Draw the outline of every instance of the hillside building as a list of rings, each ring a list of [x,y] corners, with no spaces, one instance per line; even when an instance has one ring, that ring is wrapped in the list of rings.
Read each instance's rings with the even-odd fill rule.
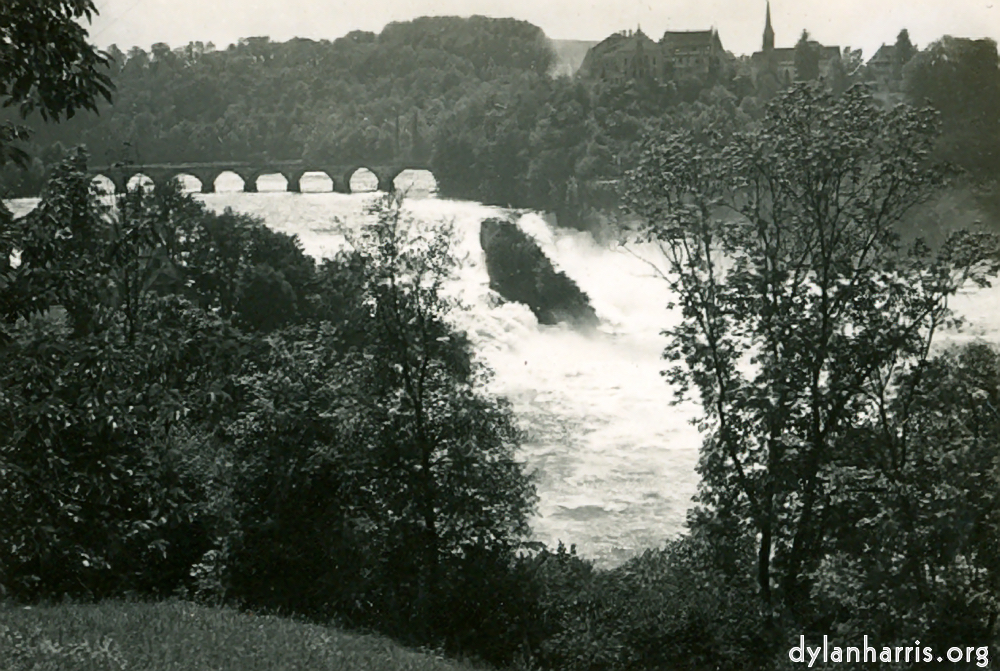
[[[775,48],[775,35],[771,20],[769,1],[766,6],[765,24],[761,51],[755,52],[750,59],[752,73],[755,81],[766,73],[772,73],[780,85],[787,85],[799,79],[795,64],[795,47],[787,48]],[[836,46],[825,46],[814,40],[809,40],[808,44],[815,50],[819,58],[819,74],[821,78],[829,79],[840,60],[840,48]]]
[[[659,42],[654,41],[639,28],[635,31],[624,31],[613,34],[590,49],[585,58],[580,71],[583,76],[615,83],[623,83],[630,80],[649,79],[662,82],[684,77],[703,77],[714,71],[718,71],[733,56],[724,50],[718,33],[715,29],[700,31],[667,31]]]
[[[736,59],[724,49],[718,31],[714,29],[697,31],[667,31],[657,43],[640,29],[633,31],[624,31],[613,34],[589,49],[580,69],[581,76],[617,83],[633,80],[650,79],[663,82],[689,77],[702,78],[736,64]],[[769,73],[773,75],[778,85],[787,85],[799,79],[795,64],[795,48],[775,48],[775,34],[771,20],[769,1],[766,6],[762,48],[745,61],[754,80]],[[840,49],[836,46],[825,46],[811,39],[809,44],[818,54],[820,78],[830,79],[840,60]]]

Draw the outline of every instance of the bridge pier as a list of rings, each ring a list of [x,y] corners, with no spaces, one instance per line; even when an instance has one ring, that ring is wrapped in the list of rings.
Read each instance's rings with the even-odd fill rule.
[[[121,175],[116,176],[104,174],[113,184],[114,193],[118,195],[123,194],[127,191],[127,185],[128,177]]]
[[[215,179],[222,173],[209,170],[189,170],[184,171],[187,173],[198,179],[201,185],[200,190],[201,194],[206,194],[215,193]]]
[[[398,173],[394,174],[390,172],[379,171],[374,173],[377,177],[378,183],[377,189],[381,192],[389,193],[393,193],[395,189],[394,179]]]
[[[285,171],[281,173],[286,178],[286,192],[301,193],[301,179],[304,174],[304,171]]]
[[[243,193],[254,193],[258,192],[257,183],[257,179],[260,173],[254,172],[237,172],[243,181]]]
[[[331,179],[332,183],[333,192],[347,194],[352,193],[350,183],[351,177],[358,168],[353,167],[345,171],[340,171],[333,169],[326,171]]]

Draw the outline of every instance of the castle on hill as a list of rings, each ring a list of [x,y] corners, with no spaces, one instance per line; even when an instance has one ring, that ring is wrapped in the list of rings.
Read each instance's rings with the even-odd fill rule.
[[[714,72],[721,72],[727,67],[736,67],[738,61],[732,54],[724,49],[718,31],[714,29],[695,31],[667,31],[658,42],[651,39],[640,28],[635,31],[623,31],[614,34],[589,49],[580,70],[582,76],[614,83],[646,79],[664,82],[687,77],[703,78]],[[749,73],[755,81],[766,73],[771,73],[782,85],[798,79],[795,64],[795,48],[776,48],[769,3],[766,8],[762,48],[751,56],[748,61]],[[840,49],[836,46],[824,46],[812,40],[808,42],[818,55],[820,77],[829,77],[840,57]]]

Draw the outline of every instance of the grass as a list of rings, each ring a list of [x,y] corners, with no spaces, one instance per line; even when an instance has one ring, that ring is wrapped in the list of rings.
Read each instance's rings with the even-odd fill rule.
[[[168,670],[201,671],[311,670],[448,671],[473,671],[469,667],[428,654],[410,651],[382,637],[346,633],[333,628],[272,616],[260,616],[226,608],[211,608],[178,601],[151,603],[111,601],[93,605],[58,605],[26,608],[0,604],[0,671],[164,671]]]

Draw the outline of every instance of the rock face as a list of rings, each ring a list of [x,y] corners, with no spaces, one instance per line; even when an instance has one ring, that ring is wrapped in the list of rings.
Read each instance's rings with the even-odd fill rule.
[[[576,327],[595,327],[599,321],[587,295],[564,272],[556,271],[535,240],[524,232],[513,222],[492,218],[481,223],[480,240],[485,256],[491,288],[507,300],[523,303],[532,310],[540,324],[551,325],[564,322]]]

